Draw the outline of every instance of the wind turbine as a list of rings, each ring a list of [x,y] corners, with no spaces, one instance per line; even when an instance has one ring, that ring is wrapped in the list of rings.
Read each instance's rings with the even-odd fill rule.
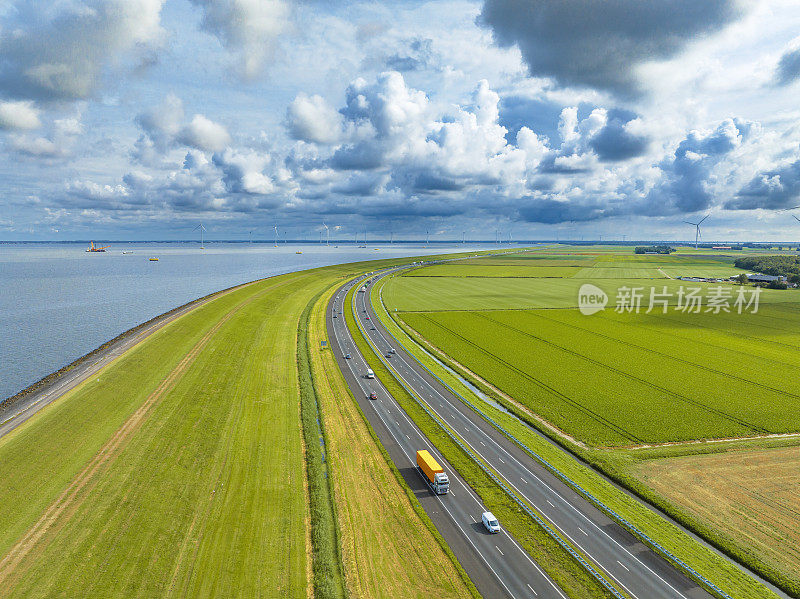
[[[203,225],[204,224],[200,223],[192,230],[194,231],[198,229],[199,227],[201,234],[201,244],[200,249],[204,249],[204,239],[203,234],[206,229]]]
[[[463,231],[462,232],[462,244],[466,243],[465,242],[465,233],[467,232]]]
[[[274,247],[278,247],[278,229],[277,225],[275,226],[274,227]]]
[[[426,247],[428,246],[429,242],[429,232],[426,228]]]
[[[683,221],[687,224],[692,225],[696,227],[696,235],[695,248],[697,251],[698,247],[699,239],[701,235],[700,228],[701,223],[708,218],[709,214],[708,214],[696,223],[694,223],[687,221]]]
[[[329,228],[323,221],[323,227],[325,228],[326,232],[326,246],[329,246]]]
[[[393,242],[393,232],[390,232],[390,244],[394,243]]]

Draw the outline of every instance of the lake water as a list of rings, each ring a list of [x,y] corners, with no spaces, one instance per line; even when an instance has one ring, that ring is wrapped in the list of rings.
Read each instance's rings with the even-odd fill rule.
[[[243,243],[206,243],[205,250],[200,250],[197,243],[115,243],[106,253],[86,254],[84,244],[24,244],[0,243],[0,399],[7,397],[66,365],[129,328],[194,299],[234,285],[273,275],[321,266],[365,260],[493,248],[498,246],[469,244],[431,245],[428,249],[419,244],[371,244],[367,249],[343,244],[338,248],[315,244],[310,245]],[[159,262],[149,262],[150,256],[158,256]]]

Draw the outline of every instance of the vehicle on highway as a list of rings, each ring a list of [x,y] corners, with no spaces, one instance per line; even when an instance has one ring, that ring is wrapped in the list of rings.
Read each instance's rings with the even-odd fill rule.
[[[449,479],[443,469],[427,450],[418,450],[416,456],[418,468],[421,473],[430,487],[436,494],[440,495],[448,493],[449,489]]]
[[[344,357],[346,358],[344,359],[351,359],[351,355],[350,353],[346,353]]]
[[[366,373],[365,377],[369,379],[374,379],[375,377],[374,373],[371,368],[370,370],[369,367],[366,372]]]
[[[373,326],[369,327],[372,329],[370,330],[375,330],[377,329]]]
[[[377,396],[375,392],[371,392],[369,396],[369,399],[372,400],[377,400]]]
[[[365,317],[366,320],[370,320],[370,317],[368,316]]]
[[[482,522],[484,526],[489,533],[499,533],[500,529],[499,522],[491,512],[486,511],[481,514]]]
[[[392,354],[396,354],[396,350],[394,348],[390,348],[389,353]]]
[[[337,318],[337,315],[334,313],[332,317],[335,318]]]

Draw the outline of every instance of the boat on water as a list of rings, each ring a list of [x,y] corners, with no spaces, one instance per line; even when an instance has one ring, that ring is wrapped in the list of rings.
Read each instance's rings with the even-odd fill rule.
[[[296,254],[301,254],[304,252],[300,251],[296,251]]]
[[[157,257],[152,257],[148,259],[150,260],[148,261],[159,261],[159,258]]]
[[[86,250],[87,253],[104,253],[109,246],[107,246],[99,247],[94,245],[93,241],[90,241],[90,245],[89,246]]]
[[[133,254],[133,251],[122,251],[122,254]]]

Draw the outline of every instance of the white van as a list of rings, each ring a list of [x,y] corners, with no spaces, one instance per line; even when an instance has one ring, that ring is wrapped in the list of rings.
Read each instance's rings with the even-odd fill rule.
[[[368,368],[366,372],[366,378],[370,379],[374,379],[375,377],[373,370]]]
[[[489,533],[500,533],[500,528],[499,523],[492,513],[487,511],[482,513],[482,522],[484,526]]]

